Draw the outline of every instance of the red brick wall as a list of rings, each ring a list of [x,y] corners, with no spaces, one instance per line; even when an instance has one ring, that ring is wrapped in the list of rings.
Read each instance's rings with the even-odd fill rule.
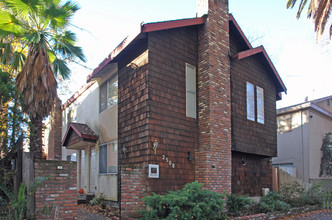
[[[51,129],[49,134],[48,145],[48,155],[47,159],[52,160],[61,160],[62,152],[62,124],[61,100],[56,98],[54,107],[52,110],[50,118],[51,125]]]
[[[231,193],[231,105],[230,84],[229,45],[228,1],[222,0],[209,0],[209,13],[205,26],[201,28],[199,35],[199,41],[198,54],[199,58],[198,69],[198,102],[199,112],[198,116],[199,130],[199,147],[196,151],[195,168],[195,179],[205,184],[206,188],[221,193]]]
[[[262,188],[268,188],[272,191],[272,166],[269,161],[269,157],[260,156],[258,155],[248,154],[236,152],[232,152],[232,193],[235,193],[243,195],[254,196],[262,196]]]
[[[35,178],[40,177],[51,177],[42,183],[37,189],[35,195],[35,203],[36,211],[40,210],[46,205],[53,205],[53,209],[50,216],[46,216],[40,214],[36,214],[36,219],[54,219],[55,210],[58,206],[58,219],[76,219],[77,215],[78,208],[77,203],[77,175],[76,162],[59,161],[43,160],[39,160],[35,162]]]
[[[122,178],[121,185],[121,219],[126,219],[134,217],[139,217],[137,210],[145,208],[142,199],[146,194],[147,169],[145,168],[126,167],[124,166],[121,170],[121,180]]]

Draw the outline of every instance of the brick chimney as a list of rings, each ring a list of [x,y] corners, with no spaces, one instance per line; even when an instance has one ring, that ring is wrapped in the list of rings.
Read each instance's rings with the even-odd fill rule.
[[[199,32],[198,59],[198,113],[199,135],[199,146],[196,150],[195,167],[195,179],[204,184],[204,187],[219,193],[231,193],[231,108],[230,75],[229,41],[228,0],[198,0],[198,15],[207,14],[206,22]]]
[[[54,106],[51,113],[50,118],[51,125],[48,142],[48,159],[51,160],[61,160],[62,156],[62,142],[61,144],[62,136],[62,116],[61,107],[62,101],[58,98],[54,101]]]

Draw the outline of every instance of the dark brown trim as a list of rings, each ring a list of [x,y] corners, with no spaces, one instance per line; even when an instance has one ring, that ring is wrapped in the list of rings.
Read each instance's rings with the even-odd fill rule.
[[[142,26],[142,32],[146,33],[149,32],[165,30],[176,28],[191,26],[196,25],[200,25],[205,23],[205,18],[203,17],[199,17],[201,18],[196,18],[177,20],[161,22],[150,23],[144,24]]]
[[[282,91],[277,91],[280,92],[284,91],[283,92],[287,93],[287,89],[284,84],[281,78],[271,60],[267,54],[266,51],[263,46],[258,47],[254,48],[244,51],[240,52],[232,57],[232,59],[236,59],[240,60],[246,58],[260,53],[264,55],[265,61],[266,61],[273,72],[279,84],[282,89]]]

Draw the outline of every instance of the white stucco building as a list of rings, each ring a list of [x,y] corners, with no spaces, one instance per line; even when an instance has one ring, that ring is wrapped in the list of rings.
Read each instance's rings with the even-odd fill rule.
[[[278,156],[273,159],[273,165],[278,166],[283,170],[287,172],[291,175],[305,182],[310,183],[313,181],[321,179],[332,178],[332,177],[320,177],[320,169],[322,154],[321,148],[323,139],[326,134],[332,132],[332,96],[328,96],[320,99],[309,101],[296,105],[283,108],[277,111],[278,133]]]

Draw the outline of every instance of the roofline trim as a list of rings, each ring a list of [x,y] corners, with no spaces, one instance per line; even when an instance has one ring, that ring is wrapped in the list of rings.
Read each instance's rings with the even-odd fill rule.
[[[198,18],[193,18],[177,20],[167,21],[161,22],[147,23],[142,25],[141,28],[141,32],[146,33],[151,32],[164,30],[183,27],[189,26],[200,25],[205,23],[205,18],[203,17],[196,17]]]
[[[277,110],[277,116],[279,116],[295,112],[308,109],[310,108],[332,119],[332,113],[311,102],[307,102],[305,103],[304,103],[287,107],[280,109]]]
[[[70,97],[61,107],[62,112],[63,111],[74,102],[86,91],[96,82],[94,81],[90,82],[85,84]]]
[[[70,122],[68,126],[67,130],[64,136],[64,139],[62,141],[62,146],[66,146],[63,144],[65,144],[67,137],[68,134],[70,129],[72,129],[77,133],[80,138],[93,140],[96,141],[98,140],[98,136],[83,134],[76,129],[72,122]]]
[[[107,57],[101,62],[97,68],[95,68],[91,74],[87,76],[87,82],[90,82],[93,78],[97,76],[100,71],[110,62],[118,55],[136,38],[141,34],[143,33],[147,33],[155,31],[165,30],[175,28],[198,25],[206,23],[205,22],[205,17],[200,17],[198,18],[193,18],[177,20],[149,23],[143,24],[142,23],[140,32],[137,34],[132,35],[127,37],[110,53],[108,57]]]
[[[109,56],[104,59],[98,66],[98,67],[94,69],[92,73],[87,76],[87,82],[90,82],[105,66],[110,62],[127,47],[140,33],[136,35],[131,35],[126,37],[109,55]]]
[[[240,60],[257,54],[262,53],[271,68],[279,83],[285,93],[287,93],[287,89],[282,80],[276,69],[263,46],[259,46],[259,47],[254,48],[244,51],[242,51],[232,57],[232,59],[236,59]]]
[[[251,49],[253,48],[252,46],[246,37],[244,33],[239,25],[232,14],[229,14],[229,21],[231,21],[233,23],[237,30],[240,34],[248,47]]]

